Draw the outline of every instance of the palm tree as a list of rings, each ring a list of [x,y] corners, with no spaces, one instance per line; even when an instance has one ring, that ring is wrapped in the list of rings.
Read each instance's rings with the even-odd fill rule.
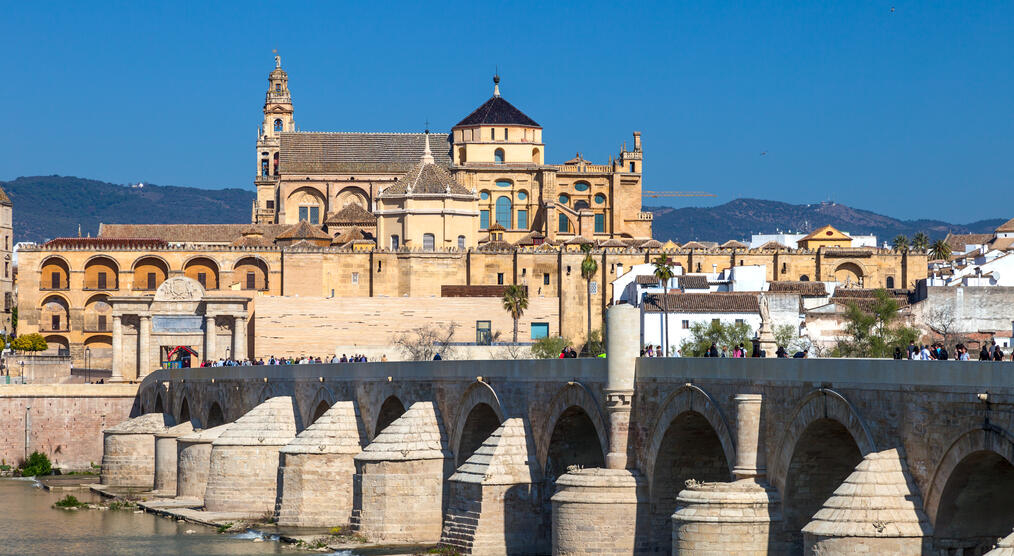
[[[668,261],[664,255],[660,255],[653,263],[655,267],[654,276],[658,279],[664,295],[666,293],[667,285],[674,275],[673,271]],[[665,349],[665,355],[668,356],[668,346],[667,329],[668,320],[664,300],[660,304],[663,310],[663,320],[660,326],[660,331]]]
[[[947,260],[950,256],[952,251],[950,246],[945,240],[940,239],[933,242],[929,252],[932,259],[937,260]]]
[[[895,237],[892,244],[895,251],[900,253],[904,253],[908,251],[909,247],[909,243],[908,238],[904,235],[899,234],[899,235]]]
[[[913,250],[919,251],[923,251],[927,250],[930,244],[930,239],[926,233],[922,232],[917,232],[913,237],[911,246]]]
[[[518,328],[519,320],[528,306],[528,295],[527,290],[524,286],[513,284],[506,287],[502,298],[503,307],[511,316],[513,320],[513,343],[518,343]]]
[[[592,244],[584,244],[581,248],[585,255],[585,257],[581,264],[581,275],[586,281],[587,303],[587,325],[586,350],[590,350],[591,332],[591,296],[590,281],[595,275],[598,269],[597,263],[591,255]]]

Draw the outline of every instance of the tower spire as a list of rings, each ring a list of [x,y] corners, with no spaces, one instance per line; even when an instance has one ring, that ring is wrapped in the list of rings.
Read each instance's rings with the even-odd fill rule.
[[[500,97],[500,93],[499,88],[500,77],[497,70],[493,78],[494,86],[494,90],[493,97]]]
[[[422,163],[427,164],[434,164],[435,160],[433,156],[430,148],[429,137],[429,130],[427,129],[425,133],[425,146],[423,154],[421,160]]]

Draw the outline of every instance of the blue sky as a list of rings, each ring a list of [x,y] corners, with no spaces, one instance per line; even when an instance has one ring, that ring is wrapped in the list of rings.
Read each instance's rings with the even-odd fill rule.
[[[253,189],[255,136],[274,47],[280,51],[294,94],[296,124],[303,130],[419,131],[427,119],[434,130],[447,130],[491,95],[493,67],[500,65],[502,95],[543,125],[548,162],[562,162],[578,151],[591,160],[606,161],[635,130],[643,131],[646,187],[659,190],[706,190],[719,195],[713,199],[676,199],[673,206],[715,204],[746,196],[800,203],[832,200],[904,218],[928,217],[960,222],[1014,215],[1010,202],[1014,178],[1014,2],[750,3],[594,3],[453,2],[433,3],[174,2],[66,3],[22,2],[6,6],[0,38],[8,83],[0,89],[7,124],[0,140],[5,162],[0,178],[56,173],[123,183],[140,180],[163,184]]]

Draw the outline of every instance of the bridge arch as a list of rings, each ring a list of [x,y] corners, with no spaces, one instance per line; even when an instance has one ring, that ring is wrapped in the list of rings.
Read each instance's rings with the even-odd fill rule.
[[[819,388],[806,395],[797,406],[779,443],[769,475],[771,482],[782,492],[784,524],[787,541],[802,551],[802,529],[821,506],[867,454],[876,450],[876,445],[868,428],[852,404],[841,394],[828,388]]]
[[[320,386],[310,404],[308,404],[306,409],[307,413],[304,416],[303,422],[308,426],[312,425],[319,418],[335,403],[335,394],[326,386]]]
[[[459,411],[455,420],[454,435],[451,440],[456,460],[456,466],[463,464],[475,451],[500,425],[506,418],[498,397],[490,385],[482,381],[476,381],[467,388],[458,404]]]
[[[407,409],[405,405],[397,395],[390,394],[379,407],[376,417],[373,421],[375,425],[373,439],[388,426],[404,414]]]
[[[927,514],[933,527],[938,545],[969,549],[974,553],[974,547],[988,549],[997,537],[1008,535],[1013,524],[1010,516],[1014,515],[1014,434],[994,425],[987,425],[961,434],[950,446],[938,465],[928,488],[925,501]]]
[[[213,428],[224,424],[227,422],[221,404],[216,400],[211,401],[205,414],[206,416],[204,420],[205,426],[207,428]]]
[[[584,385],[578,382],[570,382],[558,392],[548,406],[546,413],[549,417],[546,421],[540,438],[537,443],[537,457],[545,477],[554,479],[566,470],[567,461],[557,461],[553,466],[549,460],[555,439],[559,441],[568,434],[558,428],[562,425],[573,432],[574,440],[581,442],[591,439],[597,440],[598,453],[593,449],[577,459],[587,459],[595,462],[595,466],[604,467],[604,457],[608,447],[608,441],[606,421],[597,402]]]
[[[155,398],[153,412],[156,413],[165,413],[163,398],[162,394],[160,392],[155,394]]]

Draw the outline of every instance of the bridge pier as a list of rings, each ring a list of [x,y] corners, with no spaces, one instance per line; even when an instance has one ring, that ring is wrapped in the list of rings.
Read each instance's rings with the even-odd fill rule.
[[[677,497],[677,508],[673,515],[672,554],[701,555],[722,553],[756,555],[777,554],[784,552],[778,538],[782,519],[780,497],[777,492],[766,480],[766,458],[761,431],[762,413],[762,396],[757,394],[740,394],[735,397],[736,409],[736,461],[733,474],[737,480],[730,483],[701,483],[691,479]]]
[[[199,505],[203,505],[210,469],[212,444],[232,423],[192,433],[177,439],[177,466],[176,497],[194,500]]]
[[[278,396],[261,403],[231,424],[212,444],[208,481],[205,493],[205,506],[208,511],[240,514],[253,517],[259,517],[267,513],[274,514],[277,492],[279,450],[296,436],[296,424],[292,398],[288,396]]]
[[[447,446],[447,436],[435,402],[415,402],[406,412],[387,427],[360,453],[354,457],[356,468],[354,483],[356,503],[352,522],[361,533],[374,541],[396,543],[438,543],[441,536],[446,486],[445,481],[453,472],[454,458]]]
[[[193,433],[194,429],[193,423],[188,420],[165,431],[154,435],[155,444],[154,455],[154,492],[159,496],[175,497],[177,489],[177,472],[178,452],[177,441],[179,437]]]
[[[154,487],[155,460],[155,434],[164,432],[176,423],[171,415],[160,413],[149,413],[125,421],[104,431],[102,467],[100,483],[107,486],[141,488],[148,490]]]
[[[361,452],[364,438],[360,431],[358,411],[352,401],[338,401],[280,451],[279,469],[282,477],[278,521],[279,526],[330,527],[349,523],[353,508],[353,479],[355,472],[354,456]]]

